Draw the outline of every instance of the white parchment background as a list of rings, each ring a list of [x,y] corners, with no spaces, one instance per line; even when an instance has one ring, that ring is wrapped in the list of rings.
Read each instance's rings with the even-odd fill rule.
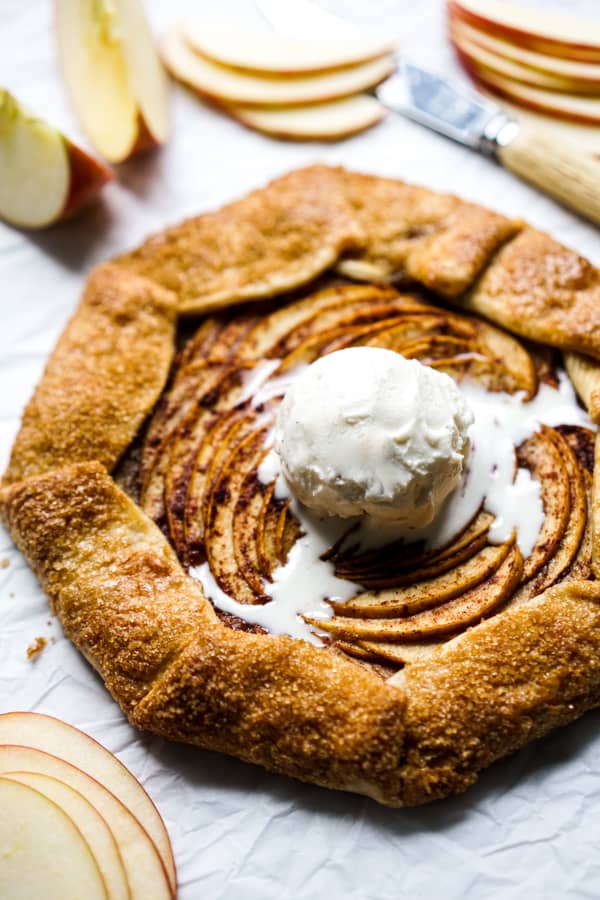
[[[0,710],[29,709],[52,713],[87,731],[120,756],[144,784],[162,811],[173,841],[183,900],[269,900],[273,898],[376,900],[407,897],[452,900],[539,898],[597,898],[600,894],[600,712],[592,715],[492,768],[466,796],[414,811],[389,811],[367,800],[302,785],[224,757],[174,745],[133,732],[90,668],[62,636],[30,571],[2,532],[0,556],[11,564],[0,570]],[[261,138],[211,111],[182,89],[172,89],[174,124],[172,142],[160,153],[118,168],[119,182],[106,189],[104,202],[73,222],[34,236],[0,226],[0,462],[4,465],[21,410],[41,372],[43,362],[75,304],[87,272],[95,264],[139,241],[144,235],[186,215],[218,205],[284,171],[318,159],[397,176],[461,194],[514,216],[524,216],[600,263],[597,231],[489,162],[393,116],[371,133],[334,146],[284,144]],[[56,65],[50,0],[0,0],[0,84],[85,144],[67,104]],[[398,34],[415,59],[444,71],[456,71],[444,38],[442,0],[328,0],[328,8],[343,12],[364,28]],[[219,4],[153,0],[147,4],[157,32],[181,12],[198,9],[233,23],[259,20],[250,1],[220,0]],[[26,658],[26,647],[40,634],[54,640],[34,662]],[[597,0],[561,5],[598,14]]]

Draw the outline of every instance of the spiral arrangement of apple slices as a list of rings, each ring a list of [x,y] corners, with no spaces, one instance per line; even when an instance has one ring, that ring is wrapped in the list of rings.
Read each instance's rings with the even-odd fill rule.
[[[15,898],[45,897],[49,900],[64,900],[68,897],[84,897],[88,900],[172,900],[176,894],[176,874],[170,842],[163,822],[153,802],[133,775],[106,749],[82,732],[55,718],[40,714],[14,712],[0,716],[0,897]]]
[[[206,319],[183,347],[169,386],[154,414],[144,438],[137,473],[134,456],[123,465],[122,478],[133,470],[141,487],[141,505],[170,538],[183,564],[191,568],[207,561],[218,587],[241,604],[262,604],[269,600],[265,587],[302,532],[287,500],[257,476],[268,449],[268,437],[281,396],[285,375],[327,353],[350,346],[362,345],[389,348],[460,379],[473,378],[490,390],[534,396],[540,381],[553,382],[553,369],[541,351],[532,353],[513,337],[483,321],[439,308],[385,286],[335,284],[264,315],[255,312]],[[487,539],[492,517],[483,510],[445,546],[434,549],[399,542],[362,553],[332,547],[326,556],[335,563],[337,576],[357,582],[356,596],[341,604],[333,603],[333,618],[311,623],[327,634],[331,647],[370,660],[399,666],[506,605],[534,596],[561,579],[589,573],[591,553],[586,501],[591,485],[593,435],[583,427],[564,426],[539,430],[518,448],[518,462],[540,483],[545,520],[532,552],[524,559],[512,539],[498,546]],[[267,364],[276,389],[253,400],[253,380]],[[258,629],[227,613],[219,613],[232,627]]]
[[[597,24],[573,16],[495,0],[448,0],[449,31],[451,40],[464,69],[484,88],[522,107],[560,119],[595,125],[600,122],[600,29]]]

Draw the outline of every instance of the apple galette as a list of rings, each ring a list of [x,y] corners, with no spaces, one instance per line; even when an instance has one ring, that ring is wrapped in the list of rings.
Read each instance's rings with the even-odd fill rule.
[[[600,282],[595,267],[539,231],[461,200],[391,180],[316,165],[289,174],[239,201],[168,230],[92,273],[79,307],[63,332],[22,420],[1,493],[3,519],[43,585],[66,632],[103,678],[132,723],[162,736],[225,752],[316,784],[363,793],[392,806],[419,804],[467,788],[483,768],[600,702],[600,496],[594,469],[596,423],[600,420]]]

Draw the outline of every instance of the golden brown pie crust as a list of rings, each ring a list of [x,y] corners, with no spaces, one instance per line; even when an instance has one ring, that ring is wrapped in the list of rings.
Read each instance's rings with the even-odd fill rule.
[[[600,703],[600,592],[594,580],[571,580],[495,615],[413,661],[387,681],[361,663],[290,638],[234,631],[219,621],[197,582],[186,574],[162,533],[109,477],[163,391],[173,353],[176,312],[202,311],[219,304],[269,296],[310,281],[326,268],[352,261],[356,269],[416,281],[445,297],[451,297],[517,333],[583,356],[588,377],[600,355],[597,321],[598,273],[591,265],[546,236],[470,204],[395,182],[318,166],[292,173],[244,200],[170,230],[92,275],[79,307],[56,346],[23,419],[0,496],[3,519],[40,580],[66,632],[101,675],[132,723],[166,737],[229,753],[299,779],[364,794],[393,806],[418,804],[466,789],[484,767]],[[597,466],[591,517],[594,573],[600,570]],[[572,378],[594,416],[596,381],[588,392]]]

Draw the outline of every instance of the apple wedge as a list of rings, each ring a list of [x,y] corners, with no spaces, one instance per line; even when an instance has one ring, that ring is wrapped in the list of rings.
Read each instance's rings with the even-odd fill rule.
[[[58,47],[62,68],[75,111],[88,138],[101,155],[111,162],[118,163],[165,142],[169,131],[169,116],[166,78],[139,0],[57,0],[56,4]]]
[[[600,97],[591,97],[561,93],[518,83],[472,61],[459,51],[458,56],[464,68],[473,78],[490,91],[536,112],[542,113],[572,121],[597,125],[600,124]]]
[[[149,896],[156,900],[172,900],[174,894],[157,850],[147,833],[132,813],[108,790],[100,783],[80,769],[53,755],[31,747],[0,744],[0,776],[11,772],[26,772],[39,773],[61,781],[84,796],[96,809],[108,824],[118,845],[130,890],[132,900],[146,900]],[[47,897],[43,892],[29,896]],[[0,892],[0,896],[13,896]]]
[[[569,76],[555,74],[525,65],[491,51],[462,35],[459,30],[451,27],[450,36],[455,49],[474,65],[482,67],[510,80],[551,91],[575,94],[585,94],[596,95],[600,94],[600,80],[578,81]]]
[[[104,185],[114,177],[110,171],[64,137],[61,133],[33,115],[8,92],[0,89],[0,218],[13,225],[26,228],[42,228],[74,214],[94,199]]]
[[[282,139],[301,141],[315,140],[328,141],[343,139],[361,132],[380,122],[387,112],[380,102],[370,95],[361,94],[351,97],[299,107],[264,109],[241,105],[228,105],[224,107],[231,116],[250,128]]]
[[[393,46],[390,42],[363,37],[350,38],[339,40],[319,37],[309,40],[284,36],[272,32],[246,31],[228,26],[216,26],[210,21],[194,20],[180,24],[179,29],[194,50],[213,61],[222,65],[259,74],[290,76],[320,73],[364,63],[393,52]]]
[[[62,900],[79,897],[89,900],[109,900],[106,888],[96,861],[89,846],[72,820],[58,805],[42,793],[28,785],[0,777],[0,897],[12,900],[30,900],[37,897],[46,900]]]
[[[259,107],[292,106],[323,102],[349,96],[371,88],[387,77],[394,70],[394,59],[391,54],[348,68],[326,73],[292,78],[277,76],[264,76],[240,72],[216,63],[194,50],[178,29],[171,29],[162,48],[164,59],[173,76],[204,96],[217,103],[240,104]]]
[[[599,22],[551,10],[541,10],[502,0],[449,0],[449,13],[480,29],[529,48],[568,59],[579,59],[600,63],[600,26]]]
[[[80,793],[57,779],[39,773],[23,772],[5,773],[2,778],[29,786],[45,796],[66,813],[78,829],[88,845],[97,864],[104,882],[109,900],[129,900],[130,896],[129,886],[116,841],[106,822],[91,803]]]
[[[15,744],[24,745],[60,757],[72,766],[82,770],[106,788],[135,816],[157,848],[168,875],[173,892],[176,886],[176,876],[171,844],[163,821],[154,804],[142,786],[118,759],[95,740],[79,730],[56,718],[38,713],[22,712],[13,712],[0,715],[0,744]]]
[[[494,36],[471,26],[457,18],[451,18],[449,25],[453,37],[470,41],[482,48],[500,57],[508,59],[534,70],[570,79],[576,84],[600,86],[600,64],[576,60],[565,59],[533,51]]]

